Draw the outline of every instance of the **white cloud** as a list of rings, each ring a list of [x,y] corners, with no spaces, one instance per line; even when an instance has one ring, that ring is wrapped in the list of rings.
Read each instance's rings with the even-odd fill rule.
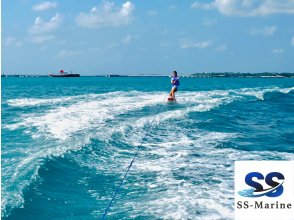
[[[121,5],[121,7],[116,7],[115,4],[110,2],[104,1],[100,6],[92,8],[89,13],[80,13],[76,18],[76,24],[79,26],[88,28],[111,27],[116,27],[124,25],[127,25],[132,19],[132,14],[135,8],[134,4],[129,1],[128,1]]]
[[[58,52],[58,56],[62,58],[64,58],[78,55],[82,53],[82,51],[65,50],[62,50]]]
[[[272,35],[276,32],[277,28],[277,26],[267,26],[263,28],[252,28],[249,32],[250,35],[253,36],[257,36],[259,35],[264,37],[268,37]]]
[[[165,40],[164,40],[160,41],[160,42],[159,46],[163,48],[166,48],[170,46],[171,44]]]
[[[207,18],[203,20],[202,25],[205,26],[211,26],[219,22],[218,21],[216,18]]]
[[[221,45],[217,47],[216,48],[215,50],[219,52],[223,52],[227,50],[227,45]]]
[[[206,48],[212,45],[212,42],[210,41],[195,41],[186,39],[182,39],[180,43],[180,47],[181,49],[198,48]]]
[[[44,2],[43,2],[33,6],[33,10],[36,11],[43,11],[55,8],[57,7],[57,2],[53,2],[48,1]]]
[[[291,41],[291,45],[294,46],[294,37],[292,37]]]
[[[105,52],[107,50],[111,50],[115,48],[120,44],[117,43],[111,43],[107,45],[104,47]]]
[[[177,10],[179,8],[175,5],[169,5],[168,9],[171,10]]]
[[[91,53],[96,52],[94,53],[98,52],[102,54],[108,51],[111,51],[119,46],[119,44],[117,43],[110,43],[108,44],[107,44],[102,47],[92,47],[85,50],[83,51],[86,52]]]
[[[279,49],[274,49],[273,48],[272,53],[277,54],[282,54],[284,51],[284,49],[278,48]]]
[[[213,3],[203,3],[196,1],[191,4],[191,8],[199,8],[207,10],[211,9],[215,6],[214,5]]]
[[[50,19],[50,21],[46,22],[43,19],[39,17],[36,18],[35,21],[34,25],[29,28],[29,32],[32,34],[42,34],[54,31],[55,30],[60,26],[61,22],[62,19],[60,14],[56,14],[55,16]]]
[[[151,10],[147,12],[147,15],[150,16],[154,16],[158,14],[158,11],[154,10]]]
[[[12,46],[19,47],[23,46],[23,43],[15,38],[13,37],[7,37],[5,40],[5,45],[8,46]]]
[[[137,37],[130,35],[125,36],[122,40],[123,43],[126,44],[130,44],[136,37],[137,39]]]
[[[35,35],[31,37],[31,42],[36,44],[40,44],[51,40],[55,39],[55,36],[53,35]]]
[[[216,9],[222,14],[229,16],[264,16],[274,14],[294,14],[294,0],[285,0],[281,1],[275,0],[261,0],[257,1],[251,0],[215,0],[209,3],[202,3],[198,1],[194,2],[191,6],[191,8],[199,8],[207,10],[212,9]]]

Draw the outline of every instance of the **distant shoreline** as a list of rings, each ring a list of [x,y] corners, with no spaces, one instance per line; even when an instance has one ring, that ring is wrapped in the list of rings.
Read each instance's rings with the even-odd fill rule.
[[[181,77],[186,78],[294,78],[294,73],[271,73],[267,72],[259,73],[238,73],[228,72],[220,73],[211,72],[207,73],[197,73],[191,74],[181,75]],[[111,77],[109,78],[118,77],[171,77],[167,75],[123,75],[111,74],[109,75],[85,75],[80,77]],[[45,75],[39,75],[19,74],[2,74],[1,77],[11,77],[30,78],[45,77],[49,77],[51,76]]]

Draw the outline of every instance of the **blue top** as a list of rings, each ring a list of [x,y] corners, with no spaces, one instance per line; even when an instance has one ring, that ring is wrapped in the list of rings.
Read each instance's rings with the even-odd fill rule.
[[[174,87],[175,84],[175,86],[179,86],[180,85],[179,78],[178,76],[175,76],[171,78],[171,83]],[[174,82],[173,83],[173,81],[174,81]]]

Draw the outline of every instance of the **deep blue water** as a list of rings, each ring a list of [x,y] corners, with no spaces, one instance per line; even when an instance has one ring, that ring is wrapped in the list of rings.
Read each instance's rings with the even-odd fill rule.
[[[110,210],[108,219],[233,219],[234,194],[233,165],[235,160],[294,160],[294,79],[272,78],[182,78],[180,90],[177,94],[177,102],[172,104],[167,103],[164,98],[170,88],[169,79],[164,77],[140,78],[106,78],[83,77],[66,79],[50,78],[2,78],[2,219],[87,219],[100,218],[133,156],[137,146],[149,128],[151,122],[155,116],[155,122],[150,129],[146,140],[116,200]]]

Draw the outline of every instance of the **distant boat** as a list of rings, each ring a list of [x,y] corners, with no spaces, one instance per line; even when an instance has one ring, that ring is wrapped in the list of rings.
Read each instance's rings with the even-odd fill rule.
[[[60,69],[59,74],[49,74],[49,77],[80,77],[80,74],[72,73],[72,70],[71,73],[69,73],[63,70],[61,70]]]

